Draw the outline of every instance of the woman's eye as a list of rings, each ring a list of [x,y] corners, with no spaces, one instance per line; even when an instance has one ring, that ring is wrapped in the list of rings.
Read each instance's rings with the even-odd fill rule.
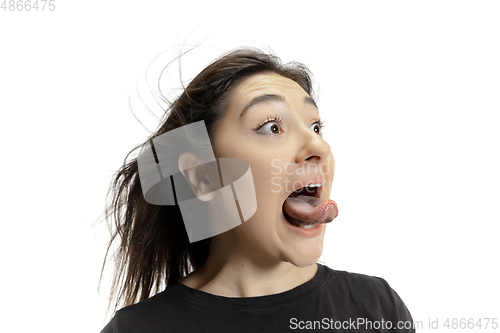
[[[259,132],[269,134],[278,134],[282,132],[281,128],[279,123],[274,121],[270,121],[263,125],[259,130]]]
[[[319,135],[323,134],[321,133],[321,129],[322,127],[320,123],[313,123],[310,127],[313,131]]]

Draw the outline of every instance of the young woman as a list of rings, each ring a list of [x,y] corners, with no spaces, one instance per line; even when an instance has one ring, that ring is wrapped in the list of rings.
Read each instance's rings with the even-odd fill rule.
[[[316,262],[321,255],[326,227],[338,214],[336,204],[329,199],[335,164],[329,145],[322,139],[322,125],[312,92],[311,75],[304,65],[297,63],[283,65],[277,57],[254,49],[241,49],[224,55],[211,64],[192,80],[180,97],[171,104],[166,118],[157,132],[138,148],[144,148],[154,139],[172,130],[203,120],[216,158],[237,158],[248,162],[253,178],[257,209],[249,219],[240,225],[206,239],[190,243],[179,206],[152,205],[146,201],[141,186],[137,158],[132,159],[119,170],[113,184],[113,199],[106,214],[114,219],[115,230],[111,240],[119,242],[113,291],[118,304],[124,305],[104,329],[103,333],[142,332],[280,332],[299,329],[318,330],[357,330],[365,332],[412,331],[410,314],[402,301],[382,278],[333,270]],[[214,182],[202,171],[185,176],[195,192]],[[186,162],[179,158],[179,166]]]

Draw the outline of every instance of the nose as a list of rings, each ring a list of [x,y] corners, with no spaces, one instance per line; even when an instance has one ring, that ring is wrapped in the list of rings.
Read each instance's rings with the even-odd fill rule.
[[[308,128],[306,128],[300,132],[299,139],[299,149],[295,159],[295,163],[299,164],[305,162],[316,163],[320,163],[324,162],[331,153],[331,149],[329,145],[320,135]]]

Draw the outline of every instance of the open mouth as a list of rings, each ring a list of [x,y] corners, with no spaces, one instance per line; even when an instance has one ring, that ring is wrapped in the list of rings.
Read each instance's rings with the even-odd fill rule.
[[[320,223],[327,223],[332,221],[338,214],[338,209],[336,203],[331,199],[324,200],[320,198],[322,188],[322,184],[316,183],[318,184],[309,184],[291,193],[285,201],[283,205],[283,213],[289,224],[305,229],[312,229]]]
[[[307,196],[315,198],[319,198],[320,194],[320,190],[322,189],[322,184],[318,183],[314,184],[307,185],[291,193],[289,196],[290,197]]]
[[[311,229],[317,226],[321,221],[317,219],[317,214],[311,214],[312,212],[311,208],[318,206],[323,200],[320,199],[320,195],[322,187],[322,184],[309,184],[291,193],[285,201],[283,205],[283,214],[288,222],[289,223],[294,226],[305,229]]]

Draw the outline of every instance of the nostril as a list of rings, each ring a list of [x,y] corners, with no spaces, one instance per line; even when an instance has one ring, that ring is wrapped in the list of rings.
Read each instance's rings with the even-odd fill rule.
[[[306,161],[310,161],[314,159],[315,158],[317,158],[319,161],[320,157],[319,156],[313,155],[311,156],[310,156],[304,160]]]

